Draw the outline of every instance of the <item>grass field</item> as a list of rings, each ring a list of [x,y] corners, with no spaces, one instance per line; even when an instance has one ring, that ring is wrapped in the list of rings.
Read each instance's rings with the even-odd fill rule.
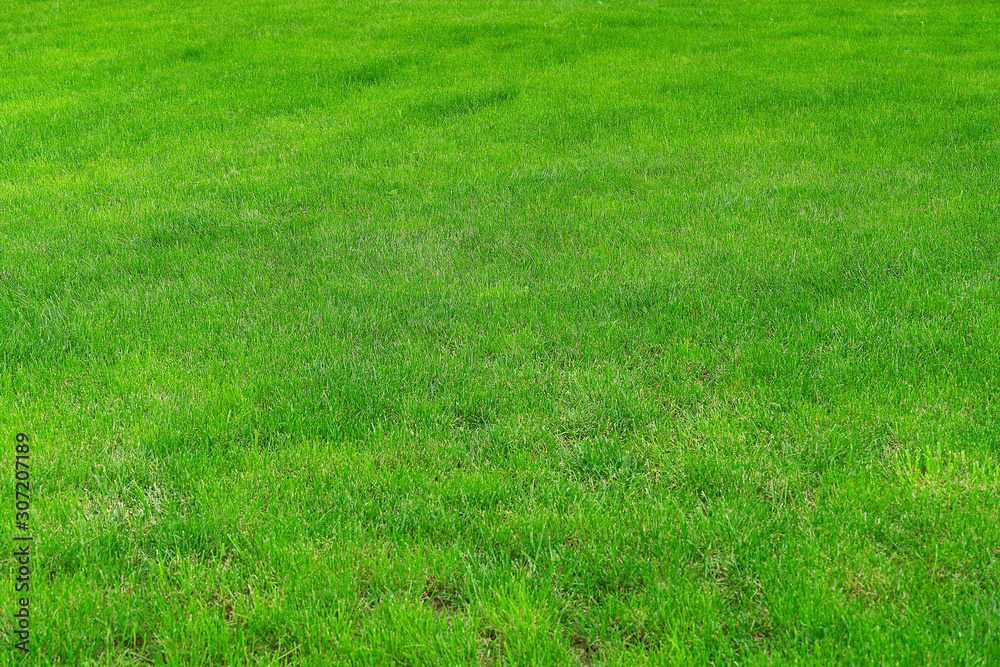
[[[19,430],[31,436],[31,657],[33,664],[129,665],[358,664],[999,664],[1000,627],[1000,10],[994,1],[527,1],[277,0],[66,2],[12,0],[0,7],[0,436],[4,449],[0,549],[14,546],[14,445]],[[15,565],[0,580],[3,643],[11,644]]]

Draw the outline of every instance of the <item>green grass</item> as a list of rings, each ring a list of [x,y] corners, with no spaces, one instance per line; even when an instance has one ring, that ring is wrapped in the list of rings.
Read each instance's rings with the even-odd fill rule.
[[[1000,652],[1000,12],[993,0],[971,1],[396,1],[51,2],[15,0],[0,7],[0,426],[6,478],[0,545],[13,545],[13,435],[32,436],[34,566],[32,660],[37,664],[998,664]],[[0,579],[3,642],[11,637],[12,567]]]

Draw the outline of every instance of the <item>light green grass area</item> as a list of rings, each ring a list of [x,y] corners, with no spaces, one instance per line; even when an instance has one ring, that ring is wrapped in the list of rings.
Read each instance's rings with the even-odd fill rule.
[[[1000,11],[995,1],[544,1],[264,0],[14,1],[0,5],[0,433],[4,454],[0,549],[14,545],[14,434],[32,437],[32,663],[97,665],[390,664],[976,664],[1000,664]],[[9,645],[14,599],[11,565],[0,579],[0,640]]]

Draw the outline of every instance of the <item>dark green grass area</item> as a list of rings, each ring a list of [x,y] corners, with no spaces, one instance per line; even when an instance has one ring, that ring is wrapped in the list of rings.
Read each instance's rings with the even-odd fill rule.
[[[998,664],[1000,657],[1000,11],[994,2],[579,2],[315,2],[14,2],[0,6],[0,433],[7,467],[0,544],[14,544],[13,436],[31,435],[33,489],[32,660],[37,664],[585,664]],[[9,640],[14,600],[12,567],[4,570],[0,632]]]

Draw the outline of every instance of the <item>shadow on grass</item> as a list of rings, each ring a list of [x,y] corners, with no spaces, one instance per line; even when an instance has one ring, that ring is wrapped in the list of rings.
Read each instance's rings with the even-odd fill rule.
[[[520,94],[516,88],[504,87],[502,88],[491,88],[472,93],[463,93],[447,96],[439,96],[422,103],[411,105],[409,114],[416,119],[426,122],[433,122],[450,118],[474,114],[486,109],[500,106],[515,99]]]

